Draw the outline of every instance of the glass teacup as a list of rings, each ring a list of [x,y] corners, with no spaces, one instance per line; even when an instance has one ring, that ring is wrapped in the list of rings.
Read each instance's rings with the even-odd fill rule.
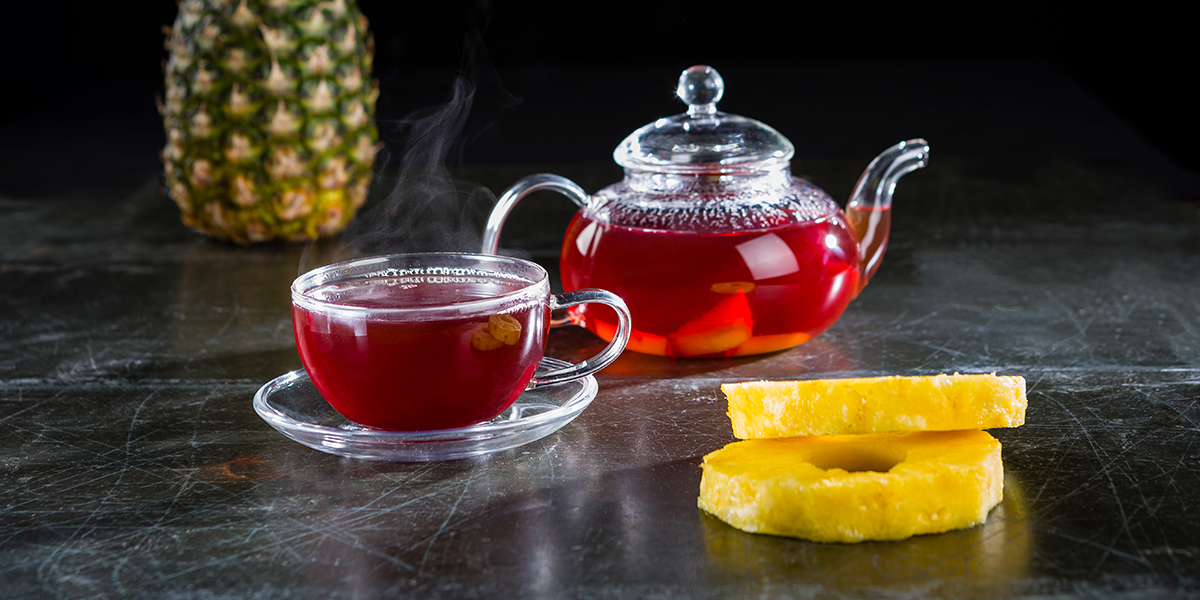
[[[455,429],[487,421],[501,414],[528,388],[583,378],[609,365],[623,350],[629,335],[629,312],[621,298],[604,290],[581,290],[564,294],[551,295],[548,273],[538,264],[511,257],[478,254],[430,253],[392,255],[353,260],[319,268],[298,277],[292,285],[293,321],[299,353],[312,382],[329,404],[346,418],[365,427],[398,431]],[[604,350],[586,361],[534,377],[544,353],[551,311],[587,303],[604,303],[619,315],[618,333]]]

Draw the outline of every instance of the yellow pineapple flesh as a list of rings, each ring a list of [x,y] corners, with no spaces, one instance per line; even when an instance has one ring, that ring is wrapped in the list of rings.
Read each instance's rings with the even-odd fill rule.
[[[742,531],[797,537],[814,541],[851,543],[869,540],[901,540],[915,535],[945,532],[984,523],[990,510],[1002,499],[1003,477],[1000,442],[984,431],[962,431],[891,433],[856,435],[812,436],[735,442],[705,456],[698,505],[702,509]]]
[[[1019,376],[942,374],[922,377],[888,377],[791,381],[765,381],[723,384],[721,388],[729,402],[729,413],[735,436],[740,439],[780,438],[797,436],[874,433],[894,431],[944,431],[1018,426],[1023,424],[1027,404],[1025,380]]]

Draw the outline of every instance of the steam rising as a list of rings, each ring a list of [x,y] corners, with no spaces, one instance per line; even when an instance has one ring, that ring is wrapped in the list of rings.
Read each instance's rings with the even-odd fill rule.
[[[382,164],[377,173],[377,182],[391,188],[382,201],[370,207],[348,227],[342,239],[358,251],[368,254],[426,251],[478,251],[481,243],[481,228],[487,214],[480,214],[480,207],[490,207],[495,199],[487,189],[453,180],[446,165],[447,154],[462,134],[474,97],[474,86],[461,77],[454,82],[449,102],[439,107],[415,112],[395,126],[389,137],[402,140],[398,155],[390,144],[382,150],[377,160]]]
[[[301,273],[325,264],[366,256],[410,252],[479,252],[482,240],[482,229],[496,198],[491,191],[479,185],[454,179],[448,167],[448,161],[460,162],[463,147],[482,132],[499,111],[510,107],[517,102],[504,88],[487,55],[478,25],[487,18],[477,10],[465,42],[463,64],[465,73],[456,75],[444,104],[415,111],[398,120],[377,122],[384,146],[377,155],[370,199],[337,240],[315,243],[308,248],[301,260]],[[479,91],[491,93],[488,104],[481,112],[476,105]],[[493,113],[489,120],[472,114],[474,107],[479,112]]]

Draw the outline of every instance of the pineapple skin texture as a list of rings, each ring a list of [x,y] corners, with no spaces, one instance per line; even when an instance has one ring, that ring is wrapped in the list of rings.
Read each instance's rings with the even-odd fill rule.
[[[162,153],[167,188],[187,226],[211,236],[239,243],[279,240],[304,241],[332,235],[343,229],[366,199],[379,142],[373,114],[378,89],[370,79],[373,50],[366,20],[352,0],[182,0],[176,21],[165,42],[170,55],[165,67],[165,97],[160,106],[168,141]]]
[[[1000,443],[985,431],[953,431],[805,437],[734,442],[704,457],[698,507],[734,527],[747,532],[787,536],[828,543],[902,540],[915,535],[939,533],[982,524],[1003,496],[1003,471]],[[886,464],[899,460],[886,472],[846,470],[835,465],[843,461],[850,466],[865,459],[869,463]]]
[[[945,431],[1019,426],[1023,424],[1027,405],[1025,378],[1017,376],[942,374],[934,376],[910,377],[895,376],[867,378],[790,381],[765,381],[723,384],[721,388],[728,400],[728,411],[735,437],[745,440],[814,435],[855,434],[897,431]]]

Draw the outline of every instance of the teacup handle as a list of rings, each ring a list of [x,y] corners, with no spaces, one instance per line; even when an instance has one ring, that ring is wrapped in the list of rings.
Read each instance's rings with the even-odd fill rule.
[[[505,221],[516,204],[528,194],[540,190],[558,191],[580,207],[586,206],[588,197],[581,187],[569,179],[556,175],[543,173],[528,176],[518,181],[500,197],[489,216],[484,233],[481,252],[485,254],[496,254],[498,250],[500,233]]]
[[[530,384],[530,388],[560,383],[588,376],[604,368],[614,361],[622,352],[627,344],[631,329],[630,313],[625,303],[619,296],[605,290],[595,289],[584,289],[551,296],[550,310],[563,309],[586,303],[598,303],[607,305],[616,312],[618,319],[617,330],[609,344],[598,354],[579,363],[549,372],[541,376],[535,376]]]

